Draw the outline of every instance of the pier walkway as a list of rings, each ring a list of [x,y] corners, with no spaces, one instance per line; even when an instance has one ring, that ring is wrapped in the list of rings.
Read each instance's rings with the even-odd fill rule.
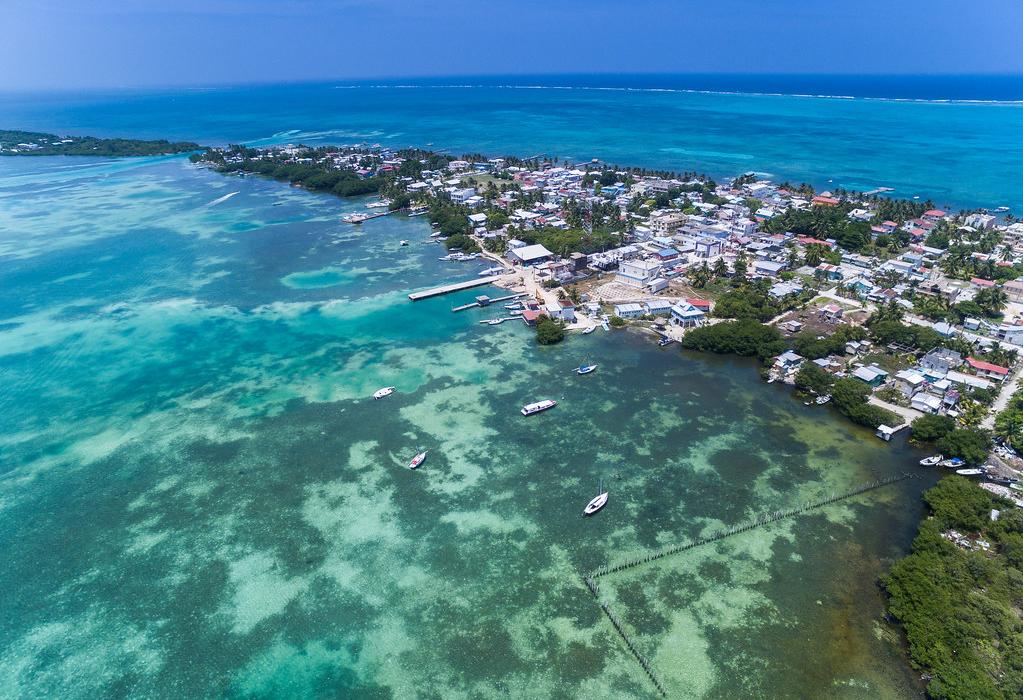
[[[491,284],[499,280],[506,279],[508,275],[500,275],[472,279],[461,282],[454,283],[408,294],[408,298],[412,301],[416,301],[453,292]]]

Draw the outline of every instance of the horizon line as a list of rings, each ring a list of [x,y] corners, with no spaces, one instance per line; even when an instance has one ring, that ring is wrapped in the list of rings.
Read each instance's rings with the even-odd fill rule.
[[[704,71],[682,72],[660,71],[656,72],[638,71],[581,72],[567,71],[563,72],[523,72],[455,73],[407,75],[381,75],[233,81],[217,81],[205,83],[176,82],[126,85],[76,85],[32,87],[0,87],[0,94],[50,94],[120,92],[144,92],[174,90],[202,90],[235,89],[255,87],[315,85],[335,83],[350,83],[359,84],[374,81],[384,84],[401,81],[411,82],[460,79],[472,79],[579,78],[647,77],[652,78],[716,77],[785,78],[888,79],[911,78],[988,78],[1023,79],[1023,72],[937,72],[933,73],[915,72],[816,72]]]

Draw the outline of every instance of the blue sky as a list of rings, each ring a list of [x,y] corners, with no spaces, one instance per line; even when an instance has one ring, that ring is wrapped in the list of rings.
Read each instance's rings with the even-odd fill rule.
[[[221,84],[354,78],[494,74],[669,72],[848,73],[1023,73],[1023,1],[1019,0],[682,0],[404,0],[5,0],[0,48],[0,89],[29,89]]]

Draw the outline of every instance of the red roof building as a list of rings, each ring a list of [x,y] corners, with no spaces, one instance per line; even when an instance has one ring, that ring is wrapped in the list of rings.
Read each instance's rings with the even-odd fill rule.
[[[982,279],[982,278],[973,277],[970,281],[972,285],[980,287],[993,287],[997,284],[994,281]]]
[[[695,298],[686,298],[685,301],[689,304],[698,309],[702,311],[709,311],[711,307],[711,302],[707,300]]]
[[[813,197],[812,202],[813,205],[824,206],[837,206],[840,202],[839,200],[833,197],[830,197],[818,195]]]
[[[995,364],[969,357],[966,360],[970,367],[987,376],[998,378],[1003,378],[1008,375],[1009,369]]]

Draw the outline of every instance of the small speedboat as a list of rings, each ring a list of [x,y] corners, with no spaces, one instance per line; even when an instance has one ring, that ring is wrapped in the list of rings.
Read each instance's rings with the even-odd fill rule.
[[[355,224],[359,224],[368,219],[371,218],[370,215],[361,213],[353,213],[342,216],[341,219],[344,223]]]
[[[609,496],[608,492],[604,490],[601,482],[598,486],[598,495],[591,499],[585,507],[583,513],[584,516],[589,516],[594,514],[604,507],[606,504]]]
[[[591,373],[596,370],[597,366],[596,364],[591,364],[589,365],[581,365],[575,370],[577,374],[582,375]]]
[[[922,466],[934,466],[940,464],[944,458],[941,454],[928,457],[920,460],[919,463]]]
[[[508,310],[517,310],[522,309],[523,305],[522,302],[513,302],[505,305],[504,304],[504,308]]]
[[[818,396],[815,400],[816,405],[823,405],[827,403],[832,399],[831,395],[822,395],[824,396]]]
[[[400,246],[408,246],[409,244],[410,243],[406,240],[401,240],[400,242]]]
[[[596,330],[596,326],[591,326],[582,331],[582,334],[589,334],[595,331]]]
[[[985,470],[978,468],[966,468],[962,469],[957,469],[956,474],[964,476],[980,476],[985,474]]]
[[[662,347],[669,345],[675,342],[674,338],[667,337],[663,337],[658,341],[658,345]]]
[[[408,466],[409,469],[413,470],[421,466],[427,457],[428,451],[422,451],[415,455],[409,463]]]
[[[528,416],[547,410],[556,406],[558,402],[549,399],[525,405],[521,410],[522,416]]]
[[[380,399],[386,397],[390,395],[395,392],[395,387],[391,386],[392,387],[385,387],[377,390],[373,395],[373,399]]]
[[[963,467],[965,465],[965,461],[960,458],[950,458],[940,462],[940,466],[956,469]]]

